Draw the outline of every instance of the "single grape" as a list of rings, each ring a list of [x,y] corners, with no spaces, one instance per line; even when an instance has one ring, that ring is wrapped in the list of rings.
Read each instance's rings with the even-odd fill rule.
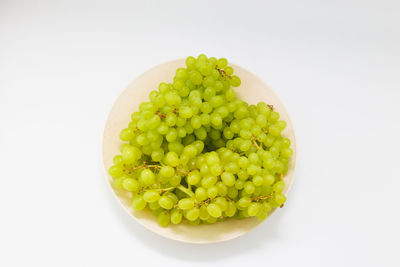
[[[148,186],[154,183],[155,181],[155,175],[151,170],[147,169],[146,169],[141,172],[140,177],[141,180],[145,186]]]
[[[218,194],[218,188],[215,186],[210,186],[212,187],[208,188],[207,193],[209,198],[214,199]]]
[[[200,207],[199,218],[202,220],[208,220],[210,218],[210,214],[208,213],[207,206],[203,205]]]
[[[155,202],[159,200],[160,196],[158,192],[159,191],[153,190],[149,190],[147,191],[143,194],[143,198],[146,202],[150,203]]]
[[[258,213],[260,209],[260,205],[257,203],[252,203],[248,206],[247,211],[248,215],[251,216],[256,216]]]
[[[178,204],[179,208],[184,210],[188,210],[194,207],[194,203],[193,199],[189,198],[186,198],[179,200]]]
[[[194,221],[199,217],[200,213],[200,209],[198,208],[193,208],[189,210],[188,210],[186,214],[186,218],[190,221]]]
[[[207,206],[207,210],[210,215],[215,218],[217,218],[221,216],[222,212],[220,207],[216,204],[210,204]]]
[[[170,219],[173,224],[177,224],[181,223],[182,219],[183,216],[181,211],[177,209],[173,209],[171,212]]]
[[[201,179],[201,176],[199,171],[198,170],[194,170],[196,171],[193,171],[189,174],[187,178],[188,184],[194,185],[199,183]]]
[[[158,221],[159,225],[165,227],[169,224],[170,220],[170,216],[168,212],[166,211],[162,212],[158,215]]]
[[[133,178],[127,178],[123,180],[122,185],[123,188],[128,191],[135,192],[139,190],[139,184],[137,180]]]
[[[132,200],[131,205],[133,209],[138,210],[142,210],[146,207],[147,203],[146,202],[141,195],[137,195],[132,198]]]
[[[174,204],[172,199],[170,197],[166,196],[161,196],[158,201],[158,202],[160,206],[161,207],[165,209],[169,209],[168,210],[172,208]]]

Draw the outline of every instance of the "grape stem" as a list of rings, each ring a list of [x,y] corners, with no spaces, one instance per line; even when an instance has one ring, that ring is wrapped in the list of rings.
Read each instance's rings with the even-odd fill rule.
[[[157,114],[161,119],[166,117],[167,116],[159,111],[158,111],[154,114]]]
[[[194,193],[192,191],[187,188],[186,188],[182,185],[178,185],[176,188],[187,194],[188,196],[193,197],[194,197]]]
[[[175,189],[175,187],[170,187],[166,188],[161,188],[157,189],[161,191],[161,192],[165,192]]]
[[[253,144],[256,148],[260,150],[263,149],[262,147],[262,143],[261,146],[257,144],[257,142],[255,138],[253,138],[251,139]]]
[[[176,171],[186,176],[190,175],[189,174],[189,172],[185,172],[185,171],[177,167],[176,166]]]
[[[159,165],[149,165],[146,164],[142,165],[136,166],[130,169],[130,171],[136,170],[137,169],[152,168],[161,168],[161,166]]]
[[[229,75],[227,74],[226,73],[223,69],[220,69],[216,67],[215,68],[221,75],[223,77],[231,79],[233,78]]]
[[[269,194],[271,195],[263,196],[254,197],[252,200],[256,201],[259,200],[263,200],[268,199],[273,197],[273,194]]]

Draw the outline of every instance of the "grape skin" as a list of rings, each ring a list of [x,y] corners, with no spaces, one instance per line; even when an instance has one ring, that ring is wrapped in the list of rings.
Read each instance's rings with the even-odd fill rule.
[[[234,87],[241,86],[241,81],[225,58],[209,58],[203,54],[196,58],[188,57],[185,62],[186,68],[178,68],[172,83],[161,82],[158,88],[150,93],[148,102],[141,103],[138,111],[133,113],[129,125],[120,132],[120,139],[125,143],[120,147],[121,154],[114,157],[109,173],[114,179],[114,186],[119,190],[129,191],[132,196],[132,209],[137,210],[150,209],[156,216],[160,227],[188,222],[192,224],[204,223],[209,224],[215,223],[224,218],[237,218],[256,217],[261,220],[266,218],[274,208],[281,206],[286,202],[284,176],[293,153],[289,139],[281,135],[287,124],[272,107],[262,102],[252,106],[236,97]]]

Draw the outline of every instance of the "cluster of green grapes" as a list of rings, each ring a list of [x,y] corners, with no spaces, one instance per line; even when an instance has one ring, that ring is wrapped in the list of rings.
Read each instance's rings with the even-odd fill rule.
[[[233,88],[241,85],[241,79],[237,77],[225,58],[208,58],[202,54],[198,58],[190,57],[186,58],[186,68],[178,68],[172,84],[161,83],[157,91],[152,91],[149,96],[150,101],[141,103],[138,112],[133,113],[128,128],[121,130],[120,139],[127,142],[120,147],[121,154],[114,157],[109,173],[114,179],[114,185],[132,193],[132,208],[140,211],[148,207],[158,218],[158,224],[166,227],[169,223],[178,224],[186,220],[192,224],[206,223],[211,224],[229,217],[242,218],[255,216],[262,220],[266,218],[272,209],[283,205],[285,201],[283,176],[287,173],[289,159],[293,153],[290,147],[290,140],[281,136],[281,132],[286,126],[285,121],[279,119],[279,115],[271,106],[261,102],[256,105],[251,105],[237,98]]]

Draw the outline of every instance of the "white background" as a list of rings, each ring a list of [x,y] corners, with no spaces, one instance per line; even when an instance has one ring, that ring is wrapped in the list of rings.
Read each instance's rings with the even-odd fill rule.
[[[400,266],[399,245],[400,227],[400,156],[400,2],[396,0],[308,1],[132,1],[36,1],[0,0],[0,266],[219,266],[223,265],[292,266]],[[210,56],[225,57],[255,73],[271,85],[282,99],[292,117],[298,142],[298,162],[295,180],[286,205],[259,227],[245,236],[229,242],[210,245],[190,245],[167,240],[146,230],[130,218],[111,195],[104,178],[101,160],[101,138],[106,117],[114,100],[131,80],[155,64],[203,52]]]

